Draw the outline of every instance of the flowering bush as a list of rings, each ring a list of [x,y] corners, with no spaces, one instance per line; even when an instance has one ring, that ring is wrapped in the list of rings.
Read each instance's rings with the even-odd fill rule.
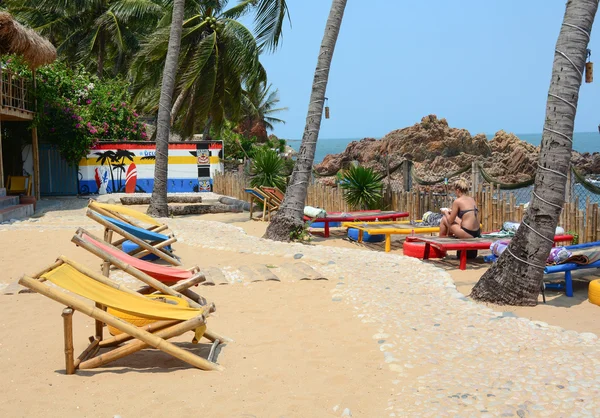
[[[145,128],[138,115],[129,103],[128,84],[120,79],[99,79],[82,68],[70,69],[63,63],[56,63],[38,69],[36,96],[38,107],[35,121],[39,136],[48,141],[57,144],[62,155],[72,164],[76,164],[100,141],[136,141],[148,139]],[[3,62],[4,66],[23,76],[30,76],[30,72],[24,67],[14,60],[8,59]]]

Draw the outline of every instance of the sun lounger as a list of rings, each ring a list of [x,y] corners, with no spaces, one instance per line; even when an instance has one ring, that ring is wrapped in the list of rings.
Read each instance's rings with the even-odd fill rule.
[[[285,196],[283,192],[277,187],[275,187],[261,186],[260,188],[265,194],[271,198],[273,202],[279,206],[283,203],[284,197]]]
[[[412,235],[416,234],[435,233],[439,233],[439,227],[429,226],[431,227],[418,227],[411,225],[409,221],[404,221],[400,222],[343,222],[342,227],[354,228],[358,230],[358,241],[359,243],[363,242],[364,233],[371,235],[385,235],[385,252],[391,252],[391,236],[395,234]]]
[[[348,212],[343,212],[329,213],[324,217],[311,218],[307,216],[304,216],[304,221],[309,222],[322,222],[324,225],[324,231],[323,235],[326,239],[330,234],[330,223],[339,222],[362,222],[377,221],[396,220],[401,218],[405,218],[409,216],[409,212],[382,211],[378,210],[370,210],[372,211]]]
[[[484,250],[489,249],[492,243],[498,240],[487,238],[479,238],[463,239],[447,237],[435,237],[412,236],[407,237],[407,241],[417,241],[425,243],[424,255],[424,259],[428,259],[430,245],[443,251],[460,251],[460,270],[466,270],[467,251],[472,250]],[[553,238],[555,242],[565,242],[573,239],[572,235],[565,234],[563,235],[557,235]]]
[[[207,360],[166,341],[191,330],[195,331],[194,343],[198,341],[203,335],[211,339],[206,333],[206,318],[214,306],[207,306],[199,309],[182,305],[173,305],[150,299],[78,264],[62,256],[58,261],[32,277],[25,276],[19,280],[20,284],[67,306],[63,311],[66,370],[66,374],[74,374],[76,369],[92,369],[106,364],[148,347],[153,347],[173,356],[195,367],[205,370],[223,370],[222,366],[213,362],[211,356]],[[76,360],[73,351],[72,317],[74,309],[96,320],[96,335],[90,338],[91,343]],[[157,321],[141,327],[137,327],[109,312],[105,312],[103,307],[107,307],[119,312]],[[122,333],[106,340],[103,339],[103,327],[105,323]],[[127,344],[96,356],[100,347],[110,347],[132,340]],[[60,290],[66,290],[94,302],[95,306]],[[222,341],[215,337],[213,348]],[[57,289],[44,282],[49,281],[61,289]]]
[[[581,244],[563,247],[574,254],[572,256],[564,261],[566,262],[559,264],[546,266],[544,273],[548,274],[564,272],[565,285],[558,284],[557,288],[561,289],[564,287],[566,296],[573,297],[572,271],[588,269],[600,268],[600,242],[593,242],[589,243]],[[546,288],[554,288],[555,284],[546,284]]]
[[[271,211],[275,211],[279,208],[279,204],[273,201],[273,199],[264,192],[258,188],[245,188],[244,191],[249,195],[250,199],[250,219],[253,219],[253,204],[255,199],[262,204],[263,208],[263,215],[262,219],[270,221]]]
[[[135,250],[128,253],[140,258],[149,253],[154,255],[166,261],[171,264],[180,266],[181,262],[171,253],[169,246],[178,240],[174,237],[165,235],[152,231],[137,227],[122,221],[102,215],[88,208],[86,215],[105,227],[104,240],[121,249],[123,244],[127,240],[131,241],[139,247]],[[113,232],[124,238],[112,243],[112,238]]]
[[[111,265],[131,275],[149,286],[137,292],[147,293],[154,290],[161,293],[176,296],[184,295],[198,304],[205,304],[205,299],[188,289],[200,283],[206,282],[206,278],[197,265],[187,270],[155,264],[133,257],[79,227],[71,242],[104,260],[103,274],[108,277]]]
[[[159,222],[154,218],[146,214],[125,206],[102,203],[90,199],[87,207],[102,215],[128,223],[134,226],[155,232],[159,232],[167,230],[168,226]]]

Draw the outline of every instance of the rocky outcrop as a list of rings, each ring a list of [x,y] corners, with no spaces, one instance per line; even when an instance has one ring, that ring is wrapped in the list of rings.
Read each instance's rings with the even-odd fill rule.
[[[315,171],[320,175],[325,177],[334,175],[341,169],[347,168],[354,160],[363,166],[371,167],[385,176],[388,165],[393,179],[401,176],[395,170],[406,159],[414,161],[418,176],[426,180],[437,179],[469,165],[476,160],[482,162],[485,169],[492,176],[505,183],[515,183],[530,179],[535,173],[539,148],[519,139],[515,134],[500,131],[490,140],[483,134],[471,135],[466,129],[450,128],[445,118],[438,119],[435,115],[428,115],[415,125],[389,133],[380,140],[368,138],[350,143],[343,153],[327,155],[321,163],[315,166]],[[584,174],[600,173],[600,154],[580,154],[573,151],[573,161]]]

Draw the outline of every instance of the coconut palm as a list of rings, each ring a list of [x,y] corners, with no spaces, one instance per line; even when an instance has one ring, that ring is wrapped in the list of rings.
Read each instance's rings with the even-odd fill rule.
[[[172,23],[170,27],[169,43],[164,66],[164,74],[161,87],[160,101],[157,120],[156,157],[155,163],[154,186],[148,211],[149,214],[156,216],[164,217],[168,215],[167,194],[168,164],[168,144],[169,140],[172,99],[175,83],[175,77],[173,76],[176,72],[182,33],[182,27],[184,18],[185,0],[174,0],[173,5]]]
[[[56,46],[60,57],[72,63],[82,63],[89,71],[95,71],[100,77],[107,71],[116,74],[125,72],[131,59],[138,49],[141,38],[152,31],[164,14],[164,7],[170,2],[166,0],[4,0],[5,7],[19,19],[50,39]]]
[[[254,136],[264,141],[268,139],[267,130],[274,131],[274,124],[285,123],[285,121],[274,116],[277,113],[288,110],[288,107],[276,107],[280,101],[277,89],[272,91],[272,85],[260,82],[252,85],[244,92],[242,104],[242,117],[238,125],[237,130],[245,136],[250,137]]]
[[[506,250],[502,254],[497,263],[485,273],[473,289],[471,295],[476,300],[501,304],[520,305],[536,305],[543,279],[544,266],[553,243],[553,237],[564,202],[566,180],[570,167],[574,123],[585,60],[592,27],[598,7],[598,0],[569,0],[567,6],[556,46],[551,81],[546,108],[546,115],[539,160],[531,203],[518,231]]]
[[[177,75],[177,81],[171,121],[175,129],[187,137],[198,131],[208,132],[211,124],[219,128],[226,118],[237,121],[240,117],[244,86],[266,80],[266,74],[258,59],[262,50],[275,48],[280,40],[283,21],[288,14],[285,0],[245,0],[228,9],[226,0],[188,1]],[[159,79],[167,48],[169,22],[161,22],[158,29],[150,36],[132,65],[131,72],[133,77],[136,102],[149,114],[156,110],[157,96],[156,84]],[[237,19],[248,13],[255,13],[256,28],[254,33]]]
[[[301,233],[304,225],[302,221],[308,186],[311,178],[315,152],[321,123],[326,90],[333,54],[341,26],[347,0],[333,0],[319,54],[313,82],[305,128],[300,149],[298,153],[296,163],[282,205],[267,229],[265,238],[282,241],[289,241],[291,236]]]

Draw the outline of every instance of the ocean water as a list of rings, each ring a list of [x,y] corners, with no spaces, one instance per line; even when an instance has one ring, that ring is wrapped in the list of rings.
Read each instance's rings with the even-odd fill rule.
[[[317,148],[315,158],[315,163],[320,163],[327,154],[335,154],[343,152],[348,144],[353,141],[357,141],[362,138],[341,138],[337,139],[318,139]],[[600,152],[600,133],[595,132],[574,133],[574,149],[581,153],[590,152],[588,153]],[[516,134],[519,138],[536,146],[540,145],[542,134]],[[288,144],[297,151],[300,148],[301,140],[287,140]],[[493,134],[487,135],[489,139],[493,138]]]

